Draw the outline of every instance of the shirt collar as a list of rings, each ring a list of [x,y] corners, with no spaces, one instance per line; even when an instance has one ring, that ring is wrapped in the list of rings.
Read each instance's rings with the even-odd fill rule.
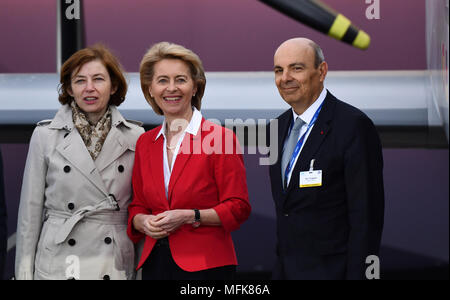
[[[307,125],[311,122],[313,117],[317,110],[323,102],[325,100],[327,93],[327,91],[325,87],[323,87],[322,91],[317,99],[310,106],[307,110],[302,113],[304,114],[299,115],[295,113],[294,109],[292,109],[293,114],[293,118],[294,122],[299,116]]]
[[[185,130],[185,133],[188,133],[195,136],[200,128],[202,119],[203,117],[201,113],[197,108],[193,107],[192,106],[193,112],[193,114],[189,123]],[[155,139],[156,141],[162,134],[166,139],[165,130],[166,124],[166,120],[164,119],[162,126],[160,130]]]

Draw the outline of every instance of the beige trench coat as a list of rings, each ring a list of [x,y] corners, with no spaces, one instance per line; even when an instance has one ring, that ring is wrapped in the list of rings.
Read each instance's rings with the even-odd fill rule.
[[[94,162],[73,123],[71,108],[67,105],[63,105],[52,120],[39,122],[31,138],[22,186],[17,231],[15,273],[16,279],[133,279],[135,274],[134,265],[134,248],[126,233],[127,223],[127,209],[132,197],[132,188],[131,179],[135,150],[135,144],[138,138],[145,130],[140,126],[124,119],[115,106],[111,106],[112,114],[112,122],[111,129],[97,158]]]

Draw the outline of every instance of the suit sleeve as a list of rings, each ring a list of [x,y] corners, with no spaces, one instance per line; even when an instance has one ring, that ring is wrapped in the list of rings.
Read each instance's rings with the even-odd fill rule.
[[[129,214],[128,221],[127,233],[130,239],[135,243],[139,242],[145,235],[135,229],[132,222],[134,217],[138,214],[147,214],[151,213],[145,204],[145,200],[143,194],[143,188],[141,168],[141,164],[143,160],[141,157],[142,155],[141,147],[142,143],[142,135],[138,140],[136,144],[136,148],[135,157],[132,176],[133,196],[133,200],[128,207]]]
[[[383,175],[383,163],[381,142],[375,127],[369,118],[365,117],[358,120],[353,137],[345,154],[345,181],[347,194],[350,230],[348,245],[347,279],[364,279],[366,267],[365,261],[368,255],[378,255],[380,246],[384,219],[384,198]]]
[[[47,171],[47,165],[44,154],[43,147],[44,145],[41,138],[43,128],[38,125],[34,131],[30,141],[28,154],[25,167],[20,199],[16,240],[16,250],[15,273],[16,279],[33,279],[35,258],[38,242],[42,226],[45,194],[45,182]]]
[[[243,222],[247,220],[251,211],[251,207],[249,203],[246,179],[246,173],[240,146],[233,132],[225,128],[222,132],[224,135],[222,153],[218,154],[214,154],[214,173],[219,196],[219,204],[214,208],[220,219],[223,227],[226,231],[230,232],[238,229]],[[234,150],[229,146],[232,145]]]
[[[5,262],[7,249],[6,250],[7,244],[7,226],[6,222],[7,218],[4,189],[3,172],[2,156],[0,150],[0,280],[4,279],[3,278]]]

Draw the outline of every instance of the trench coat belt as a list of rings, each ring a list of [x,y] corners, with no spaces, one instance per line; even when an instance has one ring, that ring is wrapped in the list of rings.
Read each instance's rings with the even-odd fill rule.
[[[83,219],[94,222],[109,225],[126,225],[128,216],[127,211],[119,211],[119,207],[113,195],[110,195],[102,200],[101,202],[96,205],[86,206],[79,209],[73,214],[67,212],[52,210],[46,210],[46,216],[49,216],[66,219],[64,223],[56,234],[55,239],[56,244],[63,243],[67,238],[77,223]]]

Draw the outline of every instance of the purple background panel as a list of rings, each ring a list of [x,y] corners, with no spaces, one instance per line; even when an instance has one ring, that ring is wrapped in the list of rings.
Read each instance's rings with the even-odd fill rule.
[[[22,0],[0,0],[0,73],[31,73],[56,72],[56,0],[40,0],[36,1]]]
[[[364,0],[331,0],[323,1],[347,17],[356,25],[370,34],[373,42],[367,51],[362,51],[323,35],[255,0],[153,0],[97,0],[84,2],[87,45],[103,42],[114,50],[128,72],[137,72],[141,58],[147,49],[156,42],[169,41],[181,44],[195,51],[202,58],[206,71],[271,71],[273,66],[273,54],[280,43],[287,39],[298,36],[310,37],[322,46],[331,70],[403,70],[426,69],[425,28],[425,3],[419,0],[380,1],[380,20],[367,20],[365,12],[368,6]],[[0,73],[56,72],[56,1],[52,0],[1,0],[0,5]]]

